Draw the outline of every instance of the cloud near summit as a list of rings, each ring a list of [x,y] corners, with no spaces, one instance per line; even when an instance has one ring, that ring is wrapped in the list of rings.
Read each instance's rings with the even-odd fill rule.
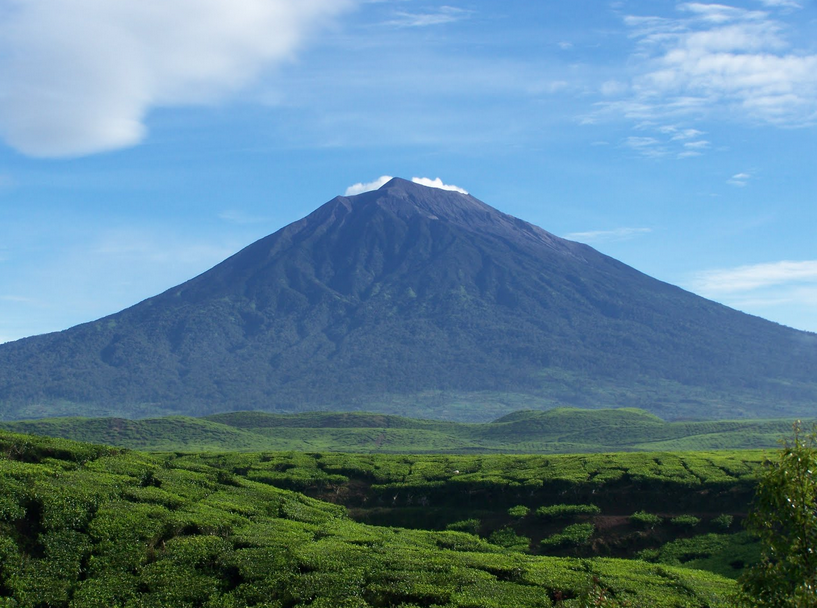
[[[292,58],[309,33],[354,5],[356,0],[174,0],[38,0],[34,2],[8,0],[0,26],[0,82],[4,83],[0,103],[0,135],[13,147],[27,155],[43,157],[78,156],[135,145],[145,137],[145,115],[154,107],[212,103],[252,83],[263,70]]]
[[[352,196],[378,189],[390,181],[394,177],[385,175],[371,182],[365,183],[357,183],[347,188],[345,192],[345,196]],[[468,194],[467,191],[457,186],[445,184],[440,178],[432,179],[424,177],[413,177],[411,181],[417,184],[429,187],[458,192],[462,194]]]

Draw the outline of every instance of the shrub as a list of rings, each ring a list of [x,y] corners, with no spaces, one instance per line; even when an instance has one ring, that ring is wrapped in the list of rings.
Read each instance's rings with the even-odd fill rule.
[[[537,508],[536,515],[546,520],[570,518],[579,515],[595,515],[601,512],[600,508],[594,505],[577,505],[557,504],[559,505],[545,506]]]
[[[527,506],[521,505],[516,506],[512,507],[508,510],[508,515],[515,518],[520,519],[524,518],[529,514],[530,510]]]
[[[717,517],[713,519],[711,523],[717,527],[726,530],[731,527],[734,519],[732,515],[726,514],[722,514]]]
[[[466,532],[473,534],[478,534],[480,523],[479,519],[474,518],[472,519],[462,520],[447,525],[445,530]]]
[[[488,539],[490,543],[516,551],[526,552],[529,548],[530,544],[530,538],[519,535],[510,527],[505,527],[491,533]]]
[[[540,545],[544,548],[555,548],[569,546],[577,547],[588,543],[595,530],[594,525],[589,523],[581,523],[567,526],[562,532],[551,536],[542,540]]]
[[[671,519],[671,523],[676,526],[683,528],[691,528],[696,526],[700,523],[700,519],[692,515],[684,514]]]
[[[649,528],[651,529],[658,525],[663,521],[660,516],[642,511],[638,511],[630,516],[631,522],[644,528]]]
[[[645,549],[641,551],[637,554],[637,557],[642,560],[652,562],[657,562],[660,556],[660,551],[657,549],[651,548],[649,549]]]

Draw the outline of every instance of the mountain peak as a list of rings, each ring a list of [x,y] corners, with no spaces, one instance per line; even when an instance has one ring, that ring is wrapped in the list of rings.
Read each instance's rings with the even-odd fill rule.
[[[0,346],[0,418],[98,414],[140,416],[167,413],[205,414],[238,409],[274,410],[353,409],[477,420],[492,419],[521,407],[540,409],[555,405],[640,406],[664,417],[802,416],[812,411],[817,394],[817,349],[807,344],[806,335],[729,309],[649,277],[582,244],[567,241],[490,206],[471,195],[394,178],[378,189],[353,196],[338,196],[304,218],[251,245],[200,276],[110,317],[67,330]]]
[[[366,203],[374,203],[380,206],[391,208],[396,211],[419,211],[429,216],[439,215],[447,217],[467,209],[498,212],[470,195],[455,190],[425,185],[398,177],[394,177],[377,190],[361,194],[350,198]]]
[[[439,178],[432,180],[425,178],[415,178],[408,180],[398,177],[393,177],[379,188],[379,190],[390,190],[397,189],[410,190],[420,188],[424,188],[434,190],[439,190],[445,192],[454,192],[465,196],[469,194],[462,189],[455,186],[445,185]]]
[[[337,197],[355,207],[375,206],[387,210],[403,220],[419,216],[428,220],[438,220],[450,226],[485,235],[492,235],[508,241],[515,241],[519,245],[544,245],[572,256],[583,246],[562,239],[538,227],[500,211],[467,193],[452,189],[426,185],[413,180],[394,177],[378,189],[350,197]]]

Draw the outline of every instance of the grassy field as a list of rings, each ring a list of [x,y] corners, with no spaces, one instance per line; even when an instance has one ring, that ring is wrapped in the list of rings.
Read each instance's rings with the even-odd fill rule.
[[[778,439],[790,431],[793,420],[748,420],[693,422],[666,422],[642,410],[629,408],[593,410],[559,408],[547,411],[520,411],[490,423],[472,424],[416,419],[376,414],[319,412],[293,415],[279,415],[256,412],[222,414],[201,418],[175,417],[135,420],[116,418],[62,418],[0,423],[0,429],[92,442],[151,451],[330,451],[368,453],[516,453],[539,454],[638,451],[671,451],[776,448]]]
[[[0,432],[0,606],[37,607],[42,606],[76,608],[121,606],[192,607],[421,607],[460,608],[584,606],[606,595],[608,607],[699,607],[734,606],[735,581],[720,574],[678,566],[694,559],[699,566],[712,568],[737,534],[709,532],[716,517],[700,514],[697,522],[680,522],[681,507],[659,515],[654,527],[673,539],[637,560],[582,556],[601,536],[604,519],[631,507],[588,504],[586,491],[597,497],[621,484],[669,493],[697,493],[697,507],[718,510],[718,499],[742,505],[741,491],[749,489],[760,455],[734,454],[684,456],[652,454],[541,457],[347,456],[339,454],[149,454],[64,440]],[[423,490],[427,508],[461,509],[461,497],[481,488],[488,494],[471,496],[485,515],[478,522],[456,521],[439,530],[359,523],[350,515],[355,509],[342,503],[381,498],[409,509],[420,505]],[[296,484],[306,491],[334,496],[336,505],[284,488]],[[627,518],[634,534],[642,533],[650,518]],[[529,505],[505,507],[527,495]],[[537,529],[543,536],[537,544],[531,533]]]

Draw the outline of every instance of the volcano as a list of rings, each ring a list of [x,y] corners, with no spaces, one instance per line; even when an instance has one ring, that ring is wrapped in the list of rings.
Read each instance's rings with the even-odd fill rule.
[[[13,419],[60,415],[105,415],[135,417],[169,414],[201,415],[246,409],[279,412],[314,410],[361,410],[460,420],[486,421],[514,410],[570,405],[586,407],[636,406],[668,419],[813,416],[817,399],[817,335],[791,329],[731,309],[652,278],[585,245],[565,240],[495,209],[469,195],[428,187],[395,178],[378,190],[350,197],[336,197],[304,218],[251,245],[196,278],[116,314],[63,331],[0,345],[0,418]]]

